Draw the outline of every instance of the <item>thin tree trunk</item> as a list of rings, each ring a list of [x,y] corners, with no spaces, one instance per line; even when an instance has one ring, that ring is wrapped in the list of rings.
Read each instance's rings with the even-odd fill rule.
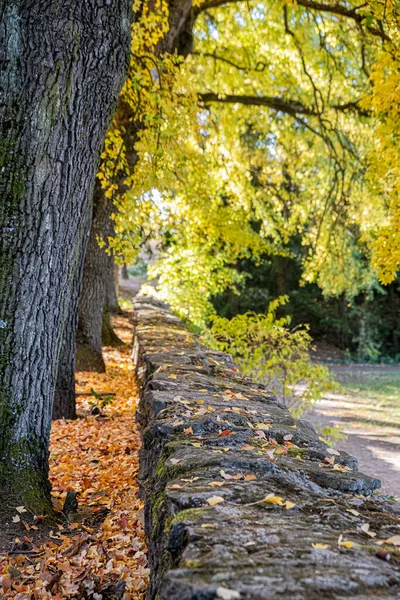
[[[103,330],[107,338],[106,343],[116,342],[117,336],[113,334],[111,325],[109,321],[109,312],[106,305],[107,275],[110,269],[110,258],[103,247],[100,247],[98,242],[99,238],[107,239],[113,232],[113,223],[110,217],[115,208],[111,200],[104,195],[100,182],[96,180],[95,191],[93,198],[93,221],[85,260],[84,273],[78,311],[77,352],[77,365],[80,370],[85,370],[101,372],[105,372],[105,366],[102,354],[102,336]]]
[[[100,149],[124,77],[130,32],[130,0],[115,0],[109,2],[65,0],[61,2],[46,0],[25,1],[4,0],[0,8],[2,39],[1,56],[5,58],[6,69],[0,75],[2,104],[0,165],[2,201],[0,207],[1,265],[0,280],[0,514],[6,514],[6,506],[24,505],[38,514],[51,510],[48,476],[48,448],[58,355],[72,292],[74,278],[80,262],[90,218],[91,197]]]
[[[105,275],[106,281],[106,304],[107,308],[110,313],[120,313],[121,311],[118,301],[118,268],[115,264],[112,252],[107,258],[107,266]]]
[[[122,278],[125,280],[129,280],[129,275],[126,263],[125,262],[122,266]]]

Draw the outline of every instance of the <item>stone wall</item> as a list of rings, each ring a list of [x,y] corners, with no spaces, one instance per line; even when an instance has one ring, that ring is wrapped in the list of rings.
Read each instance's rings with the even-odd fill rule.
[[[250,599],[327,600],[331,599],[400,598],[400,555],[396,545],[376,543],[389,539],[400,544],[400,520],[393,503],[370,493],[379,488],[380,481],[358,472],[356,459],[327,447],[307,422],[293,419],[287,409],[261,385],[241,376],[229,356],[204,348],[166,305],[148,297],[138,296],[134,302],[136,325],[134,356],[142,388],[138,417],[143,433],[140,470],[140,484],[145,503],[145,524],[148,537],[151,580],[149,599],[176,600]]]

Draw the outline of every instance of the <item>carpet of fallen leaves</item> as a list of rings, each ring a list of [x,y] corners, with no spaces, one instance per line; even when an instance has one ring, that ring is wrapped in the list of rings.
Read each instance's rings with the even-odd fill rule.
[[[82,392],[109,392],[115,394],[111,403],[101,409],[101,414],[93,415],[91,402],[99,403],[93,396],[78,396],[78,419],[73,421],[61,420],[53,423],[51,439],[50,477],[53,488],[53,499],[57,510],[62,508],[67,491],[78,492],[79,509],[78,514],[56,525],[45,543],[25,554],[0,557],[0,598],[20,600],[65,599],[82,599],[105,600],[113,598],[123,600],[143,600],[148,582],[148,570],[146,566],[146,544],[143,527],[143,506],[138,497],[137,478],[140,439],[135,422],[135,411],[138,399],[138,391],[135,383],[130,349],[128,345],[121,348],[104,348],[107,370],[105,374],[83,372],[77,373],[78,390]],[[127,315],[116,317],[117,334],[128,343],[133,333]],[[25,539],[29,541],[29,530]]]

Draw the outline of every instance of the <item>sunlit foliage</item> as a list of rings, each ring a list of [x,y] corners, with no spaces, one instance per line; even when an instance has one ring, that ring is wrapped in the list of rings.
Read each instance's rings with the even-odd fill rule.
[[[201,326],[212,312],[212,296],[230,286],[236,289],[244,278],[237,268],[238,259],[277,254],[290,256],[290,239],[301,238],[304,281],[316,281],[327,296],[345,293],[350,297],[378,286],[376,266],[384,283],[389,280],[397,268],[400,221],[398,207],[398,89],[397,16],[395,3],[372,0],[359,7],[355,2],[322,4],[306,0],[290,3],[273,0],[242,2],[207,1],[194,8],[194,49],[187,59],[157,52],[167,24],[167,8],[159,2],[150,14],[145,11],[135,25],[130,75],[120,101],[131,108],[126,124],[121,106],[110,134],[104,157],[103,182],[117,205],[115,251],[129,259],[136,253],[140,240],[158,239],[160,255],[153,272],[158,277],[161,294],[184,316]],[[125,132],[135,122],[135,134],[131,136],[137,154],[133,165],[129,158]],[[111,169],[116,165],[120,181],[116,181]]]
[[[264,383],[288,405],[292,413],[297,417],[314,403],[322,398],[324,393],[333,389],[334,383],[326,366],[311,363],[310,357],[311,340],[306,327],[290,330],[290,319],[276,316],[276,310],[288,300],[284,296],[270,303],[266,314],[247,313],[243,315],[239,315],[230,320],[216,316],[212,316],[212,326],[206,340],[215,347],[232,355],[243,373],[251,376]]]

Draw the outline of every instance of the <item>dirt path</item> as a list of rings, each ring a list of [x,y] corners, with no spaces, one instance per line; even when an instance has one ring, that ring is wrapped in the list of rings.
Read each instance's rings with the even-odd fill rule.
[[[145,275],[141,276],[136,276],[132,277],[131,275],[129,279],[125,279],[119,278],[119,294],[123,299],[130,300],[139,293],[139,291],[142,285],[148,281]]]
[[[400,367],[341,366],[332,369],[340,382],[344,384],[344,388],[340,394],[332,394],[319,403],[304,417],[315,425],[328,426],[337,425],[348,438],[337,443],[337,447],[358,458],[359,469],[369,475],[381,478],[383,492],[400,498]],[[388,381],[391,385],[388,393]]]

